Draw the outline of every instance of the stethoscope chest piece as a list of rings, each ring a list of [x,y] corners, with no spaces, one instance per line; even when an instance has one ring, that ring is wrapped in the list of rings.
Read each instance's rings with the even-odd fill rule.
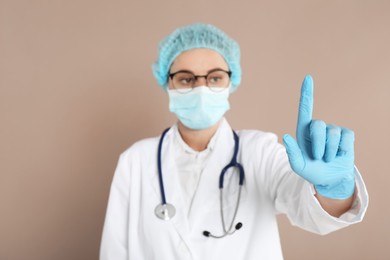
[[[155,209],[155,215],[159,218],[163,220],[168,220],[172,219],[175,215],[176,211],[174,206],[168,203],[164,204],[158,204]]]

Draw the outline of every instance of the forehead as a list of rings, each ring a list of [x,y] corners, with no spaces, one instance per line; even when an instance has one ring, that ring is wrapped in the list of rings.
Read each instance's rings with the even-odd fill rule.
[[[171,66],[171,72],[182,70],[189,70],[198,73],[204,73],[212,69],[216,68],[220,68],[225,70],[229,69],[227,64],[224,58],[217,52],[213,50],[205,48],[198,48],[196,49],[192,49],[184,52],[179,55],[174,61]]]

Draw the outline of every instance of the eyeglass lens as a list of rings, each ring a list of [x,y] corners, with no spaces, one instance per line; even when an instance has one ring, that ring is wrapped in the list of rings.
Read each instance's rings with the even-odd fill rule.
[[[176,73],[172,74],[172,79],[173,87],[178,90],[183,89],[193,88],[199,79],[200,81],[202,77],[206,79],[206,86],[213,88],[217,88],[222,89],[226,88],[229,84],[230,78],[229,72],[221,70],[210,71],[207,75],[194,75],[193,73],[185,71],[180,71]]]

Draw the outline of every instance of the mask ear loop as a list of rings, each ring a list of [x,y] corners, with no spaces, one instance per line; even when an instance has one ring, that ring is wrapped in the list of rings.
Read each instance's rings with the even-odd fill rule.
[[[169,79],[170,81],[169,75],[167,81],[165,84],[163,88],[163,89],[167,94],[170,88],[169,87]]]
[[[228,87],[229,91],[229,94],[233,93],[235,90],[233,90],[233,88],[231,80],[229,78],[229,83]]]

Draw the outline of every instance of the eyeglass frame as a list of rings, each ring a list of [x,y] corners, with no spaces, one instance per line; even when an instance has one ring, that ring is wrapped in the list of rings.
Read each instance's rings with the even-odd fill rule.
[[[212,73],[217,71],[221,71],[227,73],[230,81],[232,72],[230,70],[228,71],[218,68],[210,70],[206,75],[195,75],[192,71],[188,70],[180,70],[173,73],[168,74],[168,77],[172,80],[175,75],[179,73],[188,73],[193,75],[195,79],[194,84],[191,88],[194,88],[196,81],[197,83],[198,78],[205,78],[206,82],[206,86],[208,86],[208,84],[207,77]]]

